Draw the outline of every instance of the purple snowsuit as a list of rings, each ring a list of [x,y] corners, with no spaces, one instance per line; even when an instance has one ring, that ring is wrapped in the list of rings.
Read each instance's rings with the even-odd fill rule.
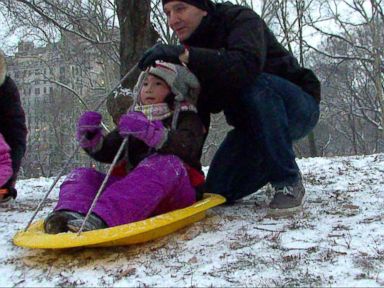
[[[189,112],[180,113],[178,124],[178,129],[169,135],[168,140],[160,150],[144,154],[138,152],[148,151],[148,147],[142,142],[134,138],[130,138],[129,153],[129,160],[135,167],[124,177],[111,176],[93,211],[97,215],[105,221],[110,227],[129,223],[145,219],[149,217],[189,206],[196,201],[196,190],[192,185],[185,164],[201,171],[200,158],[201,149],[205,136],[205,131],[197,114]],[[105,174],[89,168],[77,168],[70,173],[61,186],[59,200],[55,210],[70,210],[86,214],[104,178]],[[104,162],[111,162],[112,158],[122,140],[118,133],[112,131],[105,139],[101,150],[95,153],[86,150],[94,159]],[[162,121],[166,126],[171,122],[168,118]]]

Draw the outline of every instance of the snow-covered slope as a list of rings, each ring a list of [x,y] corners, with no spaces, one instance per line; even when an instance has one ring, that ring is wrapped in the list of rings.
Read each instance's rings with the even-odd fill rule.
[[[334,286],[384,286],[384,154],[379,154],[362,157],[313,158],[299,160],[299,165],[302,170],[307,190],[307,198],[303,211],[289,218],[274,219],[266,217],[267,209],[256,205],[252,195],[232,206],[220,206],[210,211],[206,219],[162,239],[141,245],[100,249],[74,249],[62,251],[29,250],[13,246],[12,239],[17,230],[25,226],[39,200],[54,180],[41,178],[18,181],[19,198],[12,205],[1,207],[0,246],[0,286],[200,286]],[[39,215],[44,217],[56,202],[58,191],[56,187],[45,209]]]

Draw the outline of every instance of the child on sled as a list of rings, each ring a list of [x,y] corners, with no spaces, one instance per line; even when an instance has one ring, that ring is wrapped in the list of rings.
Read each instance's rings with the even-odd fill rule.
[[[101,114],[94,112],[86,112],[80,117],[77,127],[77,139],[88,154],[96,160],[106,163],[111,163],[124,138],[130,137],[120,162],[130,163],[125,166],[132,167],[126,175],[112,175],[85,225],[83,231],[87,231],[121,225],[145,219],[152,216],[187,207],[196,201],[198,192],[204,181],[200,160],[201,153],[206,131],[197,113],[195,106],[200,88],[197,78],[183,66],[158,61],[155,66],[141,73],[134,91],[134,103],[127,113],[121,117],[117,129],[104,137],[101,126]],[[46,232],[53,234],[70,231],[75,232],[79,230],[105,175],[93,169],[87,168],[78,168],[71,172],[60,187],[59,201],[53,212],[45,219],[44,227]]]
[[[26,141],[27,131],[25,119],[25,114],[21,104],[19,92],[17,86],[10,76],[7,75],[7,68],[5,55],[0,49],[0,136],[0,157],[4,163],[0,165],[0,204],[15,199],[17,195],[17,192],[15,187],[18,174],[26,148]],[[10,170],[12,174],[8,174]]]

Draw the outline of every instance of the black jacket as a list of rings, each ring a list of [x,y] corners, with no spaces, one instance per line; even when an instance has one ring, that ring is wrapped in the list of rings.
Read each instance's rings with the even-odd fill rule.
[[[21,165],[21,161],[26,149],[26,141],[27,131],[24,111],[21,105],[19,93],[15,83],[10,77],[6,77],[4,82],[0,87],[0,132],[4,137],[11,149],[11,155],[14,174],[5,186],[12,185],[16,179],[19,170]]]
[[[252,84],[260,73],[270,73],[286,79],[300,86],[303,90],[311,95],[319,102],[320,98],[320,82],[311,70],[300,67],[295,57],[291,54],[280,44],[261,18],[251,9],[227,2],[223,4],[214,4],[211,10],[194,33],[182,44],[189,45],[189,61],[188,66],[201,82],[202,90],[197,107],[204,123],[207,124],[209,113],[216,113],[221,111],[229,105],[236,103],[236,98],[242,90]]]
[[[119,160],[126,158],[133,168],[143,159],[156,152],[162,154],[173,154],[179,157],[187,164],[201,172],[201,165],[200,161],[204,139],[207,134],[199,117],[195,112],[188,111],[184,111],[179,114],[176,130],[169,130],[169,132],[167,140],[159,150],[157,151],[148,147],[145,143],[138,139],[133,137],[129,137],[128,150]],[[111,164],[123,140],[123,139],[116,129],[105,136],[100,150],[93,152],[89,149],[84,150],[93,158],[98,161]],[[165,127],[170,128],[172,120],[172,116],[162,120]]]

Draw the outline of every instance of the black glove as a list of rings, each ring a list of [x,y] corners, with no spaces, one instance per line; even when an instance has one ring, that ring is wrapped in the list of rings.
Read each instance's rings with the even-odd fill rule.
[[[155,64],[155,60],[160,60],[176,64],[181,64],[179,57],[184,51],[184,46],[180,45],[157,44],[145,51],[138,64],[139,69],[144,70],[148,67]]]

